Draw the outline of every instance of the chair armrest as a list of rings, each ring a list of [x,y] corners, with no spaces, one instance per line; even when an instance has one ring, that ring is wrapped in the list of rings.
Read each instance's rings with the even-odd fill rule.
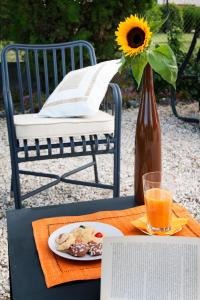
[[[121,120],[122,102],[122,98],[121,91],[118,85],[114,83],[110,83],[109,86],[112,92],[112,114],[114,115],[115,121],[115,130],[114,134],[120,144],[121,130]]]
[[[116,114],[119,110],[121,114],[122,100],[122,98],[120,89],[118,85],[114,83],[109,83],[108,88],[108,89],[104,98],[103,102],[102,102],[100,107],[101,107],[103,111],[108,112],[112,111],[112,115]]]
[[[121,91],[118,85],[119,84],[113,83],[109,83],[109,88],[111,89],[112,93],[112,107],[114,104],[115,114],[118,112],[121,114],[122,102],[122,98]]]

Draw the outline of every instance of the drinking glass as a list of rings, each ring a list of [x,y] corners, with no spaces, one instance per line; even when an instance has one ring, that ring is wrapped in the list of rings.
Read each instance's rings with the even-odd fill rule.
[[[150,172],[152,173],[147,173],[143,175],[143,181],[144,197],[146,209],[147,217],[147,222],[148,230],[155,232],[166,232],[171,230],[172,212],[172,202],[173,195],[172,191],[174,188],[174,180],[173,176],[169,174],[165,174],[165,175],[161,172]]]

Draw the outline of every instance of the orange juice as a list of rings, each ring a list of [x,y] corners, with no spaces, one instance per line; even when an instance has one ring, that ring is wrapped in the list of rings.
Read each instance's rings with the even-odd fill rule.
[[[153,188],[148,190],[147,190],[144,195],[146,208],[148,224],[152,227],[158,229],[165,229],[170,228],[171,224],[172,204],[172,194],[168,191],[163,189],[157,188]]]

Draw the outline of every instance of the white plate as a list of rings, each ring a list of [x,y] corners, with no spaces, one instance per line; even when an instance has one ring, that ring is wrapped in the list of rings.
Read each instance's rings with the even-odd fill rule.
[[[105,236],[123,236],[123,233],[118,229],[110,225],[98,222],[79,222],[75,223],[69,224],[58,229],[51,234],[48,240],[48,244],[50,249],[57,255],[68,259],[82,261],[89,261],[101,259],[102,256],[91,256],[87,254],[83,257],[75,257],[57,250],[55,240],[60,234],[69,232],[75,228],[79,227],[80,225],[93,227],[97,232],[101,232],[105,234]]]

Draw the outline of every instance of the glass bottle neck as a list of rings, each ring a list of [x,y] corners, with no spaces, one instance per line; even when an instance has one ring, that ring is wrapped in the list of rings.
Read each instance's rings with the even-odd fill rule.
[[[145,124],[145,126],[149,125],[153,126],[158,123],[158,115],[156,105],[156,100],[154,90],[153,76],[153,72],[151,66],[147,64],[144,71],[143,78],[143,85],[142,90],[141,101],[138,118],[138,123]]]

